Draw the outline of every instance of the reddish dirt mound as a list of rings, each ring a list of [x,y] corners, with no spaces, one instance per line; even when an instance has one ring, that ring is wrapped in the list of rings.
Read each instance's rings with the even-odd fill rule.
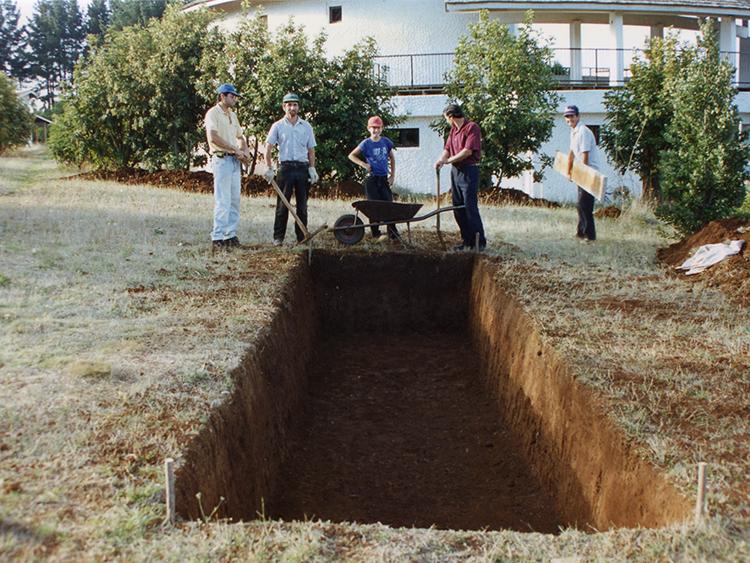
[[[620,217],[622,213],[621,209],[614,206],[609,206],[598,209],[593,215],[597,218],[613,218],[615,219]]]
[[[559,207],[559,204],[541,198],[537,199],[531,197],[524,192],[516,189],[492,188],[492,189],[480,192],[479,197],[481,203],[488,205],[502,206],[505,205],[523,205],[539,207],[555,208]]]
[[[686,277],[687,279],[706,282],[710,286],[719,288],[727,294],[733,300],[746,306],[750,306],[750,262],[748,248],[750,244],[750,220],[737,218],[732,218],[711,222],[698,232],[678,242],[658,251],[657,256],[659,261],[674,268],[680,265],[699,247],[706,244],[719,243],[729,240],[741,239],[746,241],[745,246],[740,254],[729,258],[698,275]]]
[[[113,171],[97,171],[82,173],[72,177],[71,179],[98,180],[113,181],[126,184],[145,184],[176,189],[196,193],[213,193],[213,177],[210,172],[202,171],[164,170],[151,172],[141,169],[126,168]],[[352,181],[346,181],[336,186],[323,189],[315,186],[310,196],[322,199],[349,199],[363,196],[363,189],[360,183]],[[255,175],[242,177],[242,193],[246,195],[274,195],[273,188],[260,176]]]

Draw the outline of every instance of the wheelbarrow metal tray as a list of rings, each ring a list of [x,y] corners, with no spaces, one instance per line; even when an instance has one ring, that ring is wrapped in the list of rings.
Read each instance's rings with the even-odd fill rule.
[[[368,218],[372,223],[396,221],[408,221],[415,217],[416,213],[421,209],[422,204],[410,203],[402,203],[374,200],[360,200],[352,203],[353,207]]]

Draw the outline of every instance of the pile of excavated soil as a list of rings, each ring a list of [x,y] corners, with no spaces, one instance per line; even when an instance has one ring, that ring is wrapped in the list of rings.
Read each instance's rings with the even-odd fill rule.
[[[610,205],[610,206],[603,207],[597,210],[594,214],[595,217],[600,219],[605,218],[611,218],[615,219],[620,217],[622,213],[621,209],[615,206]]]
[[[106,170],[87,172],[71,177],[71,179],[98,180],[113,181],[126,184],[145,184],[176,189],[196,193],[213,193],[213,175],[208,171],[163,170],[150,172],[142,169],[126,168],[112,171]],[[347,181],[324,190],[315,185],[311,193],[311,197],[326,199],[349,199],[363,196],[363,190],[361,184],[351,181]],[[266,180],[260,176],[243,176],[241,190],[244,195],[261,195],[272,196],[276,193]]]
[[[533,198],[522,191],[510,188],[491,188],[493,189],[481,191],[479,195],[480,202],[487,205],[503,206],[504,205],[517,205],[552,208],[556,208],[561,206],[557,203],[540,198]]]
[[[657,256],[659,261],[674,268],[680,265],[693,254],[696,249],[703,245],[741,239],[746,241],[741,254],[730,257],[699,274],[691,276],[678,275],[694,281],[701,281],[712,287],[717,287],[727,294],[732,300],[746,306],[750,306],[750,252],[747,247],[750,243],[750,220],[737,218],[730,218],[711,222],[698,232],[678,242],[658,251]]]
[[[146,184],[197,193],[213,193],[213,177],[211,173],[203,171],[165,170],[152,172],[134,168],[125,168],[113,171],[105,170],[87,172],[76,175],[70,179],[99,180],[114,181],[126,184]],[[554,208],[560,205],[544,199],[534,199],[518,189],[493,189],[480,192],[479,197],[481,203],[488,205],[521,205]],[[327,199],[341,199],[364,198],[364,191],[362,185],[356,181],[348,180],[331,187],[322,188],[318,185],[314,186],[310,194],[312,198]],[[246,195],[256,195],[275,196],[274,190],[263,177],[254,175],[242,177],[242,193]],[[450,198],[447,193],[444,198]]]
[[[506,425],[495,399],[481,384],[478,354],[456,334],[376,333],[337,335],[319,343],[317,357],[312,368],[304,410],[289,444],[290,458],[283,464],[276,494],[266,502],[268,516],[288,520],[318,518],[338,522],[383,523],[393,526],[437,527],[447,529],[508,529],[556,533],[560,521],[552,498],[545,493],[522,457],[520,441]]]

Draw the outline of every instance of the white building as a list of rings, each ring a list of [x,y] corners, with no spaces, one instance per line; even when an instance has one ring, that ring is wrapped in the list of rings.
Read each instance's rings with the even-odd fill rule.
[[[442,141],[428,124],[441,114],[447,98],[441,94],[444,73],[451,68],[453,53],[460,37],[466,34],[468,24],[477,20],[479,10],[488,10],[492,17],[509,24],[522,22],[526,10],[534,9],[535,23],[544,32],[567,38],[568,45],[556,48],[556,58],[566,72],[559,78],[562,110],[566,104],[575,103],[581,110],[584,122],[595,129],[604,122],[603,97],[609,87],[623,84],[627,80],[629,64],[645,36],[663,35],[665,26],[681,30],[697,30],[699,18],[712,17],[719,21],[721,51],[736,65],[739,91],[737,102],[744,123],[750,123],[750,38],[747,21],[750,17],[750,0],[517,0],[495,1],[465,0],[265,0],[251,3],[262,7],[271,30],[283,24],[292,16],[312,34],[324,30],[328,37],[327,48],[331,57],[340,54],[368,35],[377,41],[381,55],[378,60],[394,90],[394,99],[399,112],[408,116],[400,126],[403,144],[398,150],[398,186],[412,191],[427,192],[433,189],[433,163],[441,152]],[[542,183],[534,183],[530,175],[509,180],[505,185],[523,190],[530,195],[559,201],[574,200],[575,194],[569,181],[548,170]],[[207,8],[225,13],[219,24],[223,29],[232,30],[242,18],[240,0],[195,0],[185,10]],[[542,153],[553,155],[556,150],[567,151],[570,131],[560,116],[549,142],[542,147]],[[609,167],[605,170],[611,187],[625,186],[637,196],[640,192],[640,181],[632,176],[621,177]],[[444,170],[443,185],[448,185],[448,171]],[[633,37],[640,37],[638,45],[633,44]]]

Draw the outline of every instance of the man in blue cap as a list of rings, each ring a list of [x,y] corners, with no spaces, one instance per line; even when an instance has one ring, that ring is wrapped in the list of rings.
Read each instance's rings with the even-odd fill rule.
[[[593,132],[581,122],[579,108],[575,105],[570,105],[565,108],[563,115],[567,124],[571,127],[570,146],[568,161],[568,176],[570,177],[575,158],[596,170],[601,170],[602,161]],[[577,206],[579,219],[577,229],[576,236],[581,242],[590,243],[596,241],[596,233],[593,213],[595,197],[578,185],[578,193]]]
[[[233,108],[240,96],[232,84],[223,84],[217,88],[218,103],[206,112],[205,124],[214,181],[214,195],[215,201],[213,223],[213,229],[211,234],[213,249],[222,249],[227,250],[240,245],[237,234],[240,212],[241,164],[249,158],[249,149],[241,127]]]
[[[295,93],[287,93],[281,103],[286,115],[272,125],[266,140],[265,162],[267,167],[265,177],[270,183],[276,174],[272,156],[273,147],[278,146],[280,168],[278,179],[279,186],[289,202],[294,193],[296,204],[296,213],[304,225],[307,225],[307,199],[310,186],[319,180],[315,165],[315,150],[316,142],[312,126],[298,115],[300,99]],[[273,245],[278,246],[282,245],[287,230],[288,210],[278,196],[273,231]],[[295,221],[295,233],[298,241],[304,240],[304,234]]]

